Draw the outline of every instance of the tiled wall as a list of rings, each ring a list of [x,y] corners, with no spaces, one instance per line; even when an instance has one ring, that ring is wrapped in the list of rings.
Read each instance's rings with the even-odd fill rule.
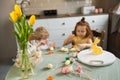
[[[57,9],[58,13],[59,14],[74,13],[79,13],[80,12],[80,8],[81,6],[85,6],[92,5],[91,1],[93,0],[89,1],[91,0],[30,0],[30,5],[24,6],[23,10],[25,14],[34,14],[32,13],[37,14],[41,14],[42,15],[43,14],[43,10]]]

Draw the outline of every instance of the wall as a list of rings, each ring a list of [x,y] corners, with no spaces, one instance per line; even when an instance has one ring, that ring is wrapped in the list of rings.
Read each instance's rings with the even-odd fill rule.
[[[79,13],[80,11],[80,7],[83,6],[87,6],[92,4],[91,2],[89,5],[89,0],[31,0],[30,3],[30,5],[24,6],[24,10],[23,8],[25,14],[34,14],[32,13],[39,14],[44,14],[42,13],[43,11],[44,10],[57,9],[58,10],[58,14],[74,13]]]
[[[102,7],[106,13],[107,12],[108,12],[120,2],[120,0],[96,0],[94,4],[95,6],[99,8],[100,7]]]
[[[29,15],[30,14],[38,14],[36,15],[41,14],[41,15],[43,14],[43,10],[56,9],[58,10],[58,14],[74,13],[80,13],[80,7],[85,6],[91,5],[95,5],[97,8],[102,7],[104,10],[104,12],[108,12],[109,10],[110,9],[114,7],[119,1],[120,3],[120,0],[31,0],[30,3],[30,5],[28,5],[24,6],[24,10],[23,8],[24,13]]]
[[[12,32],[13,28],[13,24],[11,24],[11,22],[9,20],[9,12],[13,10],[13,6],[15,2],[13,1],[15,0],[10,0],[8,4],[8,0],[0,0],[0,7],[1,5],[0,10],[0,63],[5,62],[11,61],[9,62],[11,62],[13,57],[15,57],[16,53],[16,45],[15,38]]]

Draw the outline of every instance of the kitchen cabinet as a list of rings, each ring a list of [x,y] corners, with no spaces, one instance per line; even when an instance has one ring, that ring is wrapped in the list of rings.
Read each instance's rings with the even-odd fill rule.
[[[39,19],[37,19],[35,25],[32,27],[35,29],[40,26],[43,26],[47,28],[50,34],[49,40],[55,42],[56,44],[56,46],[60,47],[62,46],[64,41],[68,36],[70,34],[71,34],[74,29],[75,26],[77,22],[81,20],[82,17],[85,17],[85,20],[90,24],[91,28],[91,29],[99,31],[105,30],[106,32],[104,44],[104,49],[107,49],[107,32],[108,28],[107,30],[108,26],[108,14],[100,14],[102,15],[97,15],[81,16],[76,16],[72,17],[72,16],[69,17],[55,18]]]

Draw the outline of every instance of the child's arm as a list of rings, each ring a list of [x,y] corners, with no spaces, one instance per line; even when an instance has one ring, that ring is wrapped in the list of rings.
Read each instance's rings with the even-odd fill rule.
[[[75,35],[69,35],[67,39],[64,40],[64,44],[62,45],[68,45],[66,44],[72,43],[73,39],[73,36]]]
[[[90,48],[92,44],[92,40],[90,38],[88,43],[80,44],[78,44],[78,47],[81,49]]]
[[[53,42],[50,42],[49,45],[49,47],[51,47],[55,48],[56,46],[57,45]]]
[[[39,46],[47,44],[47,40],[40,40],[36,45],[36,47],[40,47]]]

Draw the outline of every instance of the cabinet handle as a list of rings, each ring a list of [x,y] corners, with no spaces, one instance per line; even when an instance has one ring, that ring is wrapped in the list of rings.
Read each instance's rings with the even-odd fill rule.
[[[62,33],[62,36],[65,36],[65,33]]]
[[[63,22],[62,25],[65,25],[65,22]]]
[[[95,23],[95,20],[92,20],[93,23]]]
[[[99,29],[94,29],[97,31],[99,31]]]

